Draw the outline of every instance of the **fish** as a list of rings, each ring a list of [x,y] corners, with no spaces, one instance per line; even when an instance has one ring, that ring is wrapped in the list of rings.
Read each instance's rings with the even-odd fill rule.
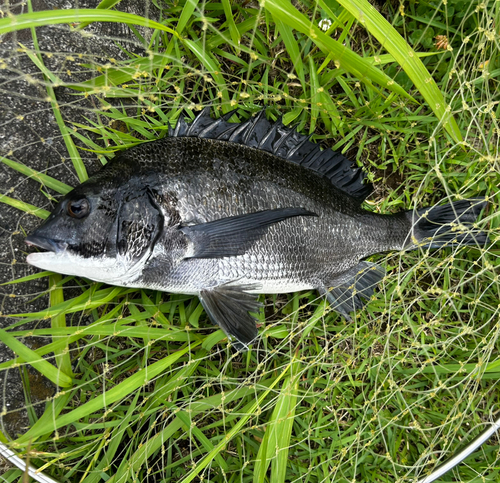
[[[385,275],[383,267],[366,259],[372,255],[383,252],[468,245],[482,247],[488,242],[488,235],[475,225],[487,203],[484,198],[463,199],[447,204],[390,214],[372,213],[361,205],[373,189],[364,172],[339,152],[322,148],[304,135],[278,121],[268,121],[264,109],[243,123],[229,122],[233,111],[214,120],[207,107],[189,123],[181,116],[165,137],[121,151],[98,172],[64,196],[40,227],[26,238],[26,243],[44,250],[28,254],[27,263],[39,268],[114,285],[196,295],[212,322],[221,327],[237,350],[247,350],[258,336],[257,320],[262,306],[257,295],[316,290],[349,322],[351,314],[364,308]]]

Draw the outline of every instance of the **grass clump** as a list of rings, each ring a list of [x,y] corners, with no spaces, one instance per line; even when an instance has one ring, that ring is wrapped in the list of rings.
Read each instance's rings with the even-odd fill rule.
[[[298,5],[280,0],[268,0],[262,4],[224,1],[159,3],[157,23],[104,9],[29,13],[1,18],[0,31],[16,37],[19,26],[32,29],[33,43],[25,43],[1,65],[4,70],[32,83],[40,100],[53,112],[79,181],[85,180],[93,159],[104,163],[119,150],[163,136],[181,114],[193,118],[203,107],[211,106],[214,117],[237,108],[236,121],[267,106],[270,119],[279,117],[364,166],[376,188],[366,207],[383,214],[468,197],[487,196],[490,206],[481,223],[492,241],[486,248],[460,248],[378,256],[389,272],[373,300],[351,322],[345,322],[312,292],[262,298],[267,308],[259,342],[247,354],[236,354],[226,346],[224,333],[211,327],[196,297],[106,286],[46,272],[49,308],[16,314],[12,324],[0,332],[0,338],[17,356],[0,367],[7,375],[20,370],[26,387],[29,428],[22,434],[3,434],[2,440],[54,479],[88,483],[138,481],[334,481],[404,481],[425,475],[497,416],[499,282],[498,275],[499,176],[498,153],[498,2],[388,2],[374,7],[364,0],[302,2]],[[49,52],[38,45],[35,27],[54,24],[78,17],[82,24],[71,27],[85,40],[89,34],[83,22],[118,20],[131,23],[136,40],[119,43],[122,55],[110,58],[87,52]],[[6,191],[0,200],[30,214],[45,217],[54,199],[70,189],[57,173],[60,163],[36,170],[17,159],[23,148],[3,153],[2,162],[19,174],[20,184],[34,178],[48,200],[39,207]],[[448,477],[470,482],[482,475],[491,481],[498,479],[498,439],[493,438]],[[58,386],[41,408],[28,398],[32,367]],[[16,61],[29,60],[38,71],[28,78],[16,70]],[[51,67],[55,59],[69,58],[70,68]],[[20,481],[23,472],[11,469],[5,481]],[[77,121],[64,115],[69,106],[81,114]],[[63,104],[57,96],[61,89],[72,96]],[[1,414],[4,422],[15,413],[4,406]],[[41,280],[32,274],[17,283]]]

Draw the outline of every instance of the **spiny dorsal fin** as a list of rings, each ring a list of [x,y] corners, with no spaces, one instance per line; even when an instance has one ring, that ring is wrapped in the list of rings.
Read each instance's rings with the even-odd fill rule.
[[[309,137],[283,125],[281,119],[274,123],[269,122],[265,116],[265,110],[261,110],[257,115],[242,123],[228,123],[228,119],[236,112],[234,110],[215,120],[210,117],[210,108],[206,107],[189,125],[181,115],[174,129],[169,129],[169,135],[173,137],[197,137],[228,141],[263,150],[294,163],[315,171],[329,179],[334,186],[361,202],[370,194],[372,187],[370,183],[363,183],[365,177],[361,168],[357,168],[344,156],[340,153],[330,149],[322,150],[319,145],[309,141]]]

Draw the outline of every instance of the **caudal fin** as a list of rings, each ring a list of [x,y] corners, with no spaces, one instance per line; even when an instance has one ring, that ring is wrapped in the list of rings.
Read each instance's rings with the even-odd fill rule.
[[[482,210],[486,207],[487,203],[483,198],[456,201],[449,204],[420,209],[416,211],[409,211],[405,213],[412,225],[412,239],[408,240],[407,249],[413,249],[417,247],[430,248],[438,248],[448,246],[471,245],[482,247],[489,241],[488,234],[474,226]]]

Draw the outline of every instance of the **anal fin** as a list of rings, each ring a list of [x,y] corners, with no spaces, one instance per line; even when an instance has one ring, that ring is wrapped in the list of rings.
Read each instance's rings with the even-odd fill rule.
[[[346,320],[351,321],[349,313],[361,309],[372,296],[376,287],[385,275],[384,271],[379,265],[369,262],[364,261],[345,272],[328,283],[329,288],[324,285],[319,286],[317,289],[321,295],[325,296],[334,309],[340,313]]]
[[[258,301],[256,295],[250,294],[245,290],[255,289],[254,286],[224,284],[212,289],[202,290],[199,295],[200,300],[205,310],[214,324],[220,326],[229,337],[235,339],[233,344],[237,350],[244,351],[248,350],[248,346],[257,336],[256,317],[250,314],[258,314],[260,310],[261,305]]]

